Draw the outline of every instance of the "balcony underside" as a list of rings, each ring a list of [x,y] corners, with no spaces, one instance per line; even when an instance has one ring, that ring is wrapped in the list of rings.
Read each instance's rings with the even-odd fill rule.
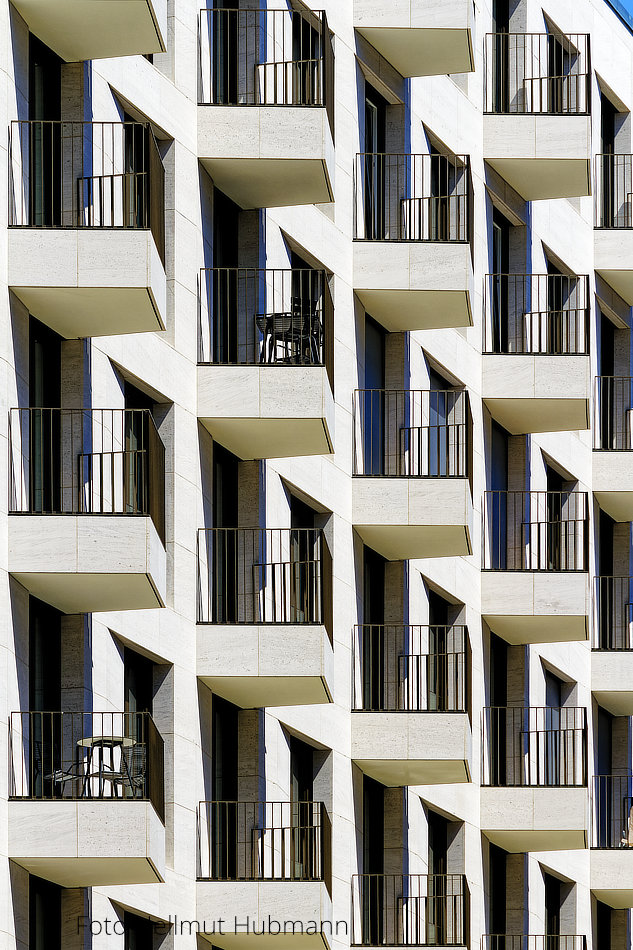
[[[622,909],[633,908],[633,854],[630,849],[620,849],[598,850],[593,849],[591,853],[590,862],[590,885],[592,894],[600,901],[615,909]]]
[[[390,561],[430,557],[445,557],[471,554],[472,520],[472,505],[468,478],[417,478],[366,477],[358,476],[353,478],[353,526],[365,543]]]
[[[126,230],[10,228],[8,280],[10,289],[35,316],[66,339],[164,330],[166,306],[166,277],[151,232]]]
[[[471,30],[474,16],[472,4],[467,0],[393,0],[388,4],[378,3],[374,0],[354,0],[353,26],[404,77],[450,74],[474,70]]]
[[[513,355],[485,355],[483,365],[483,399],[492,416],[512,435],[543,432],[583,430],[589,428],[589,358],[585,356]]]
[[[593,451],[592,456],[592,467],[594,495],[601,509],[618,523],[633,521],[633,451]]]
[[[64,887],[79,887],[159,883],[164,880],[165,860],[165,831],[151,803],[143,801],[13,801],[9,803],[9,857],[29,872]]]
[[[329,950],[329,933],[318,933],[321,921],[332,921],[332,905],[324,883],[312,881],[295,882],[278,880],[259,882],[250,881],[220,882],[199,880],[197,884],[197,920],[207,922],[209,932],[219,917],[224,918],[223,933],[201,932],[200,936],[222,950],[289,950],[298,943],[304,950]],[[303,923],[304,933],[283,932],[285,921]],[[274,921],[279,921],[282,933],[274,934]],[[317,932],[306,932],[311,922],[315,925]],[[250,932],[245,932],[248,917]],[[269,928],[268,923],[269,914],[273,925]],[[235,922],[242,925],[236,931]]]
[[[595,270],[603,279],[629,306],[633,305],[633,228],[612,228],[608,229],[594,229]]]
[[[325,108],[320,107],[247,105],[233,106],[202,105],[198,107],[198,157],[217,186],[243,209],[290,206],[331,202],[333,198],[334,147]]]
[[[150,517],[123,515],[40,515],[18,514],[9,517],[9,573],[31,593],[66,614],[163,607],[166,595],[166,554]]]
[[[473,71],[474,67],[471,33],[469,29],[397,28],[363,26],[355,27],[379,53],[404,77],[412,77],[461,73]]]
[[[16,0],[15,5],[33,33],[67,62],[163,52],[166,48],[167,23],[165,0],[55,0],[54,6],[49,0]]]
[[[591,670],[591,690],[599,705],[615,716],[633,716],[633,651],[615,650],[594,650],[591,655],[592,659]]]
[[[242,708],[330,703],[333,680],[333,651],[325,628],[320,625],[265,624],[255,625],[197,625],[197,676],[216,694]]]
[[[471,781],[471,731],[467,713],[353,712],[351,721],[352,733],[351,758],[364,773],[389,787],[467,783]]]
[[[214,439],[242,459],[277,458],[329,454],[333,451],[334,401],[326,370],[320,366],[214,366],[198,366],[198,417]]]
[[[472,259],[469,245],[465,243],[437,242],[355,241],[353,246],[354,260],[354,290],[367,312],[390,332],[459,327],[472,326],[471,300],[473,287]]]
[[[590,121],[588,116],[548,115],[485,115],[484,120],[484,159],[503,179],[527,201],[558,198],[587,196],[591,194],[591,142]]]
[[[575,641],[588,640],[589,619],[589,585],[587,575],[579,572],[530,572],[484,571],[481,576],[482,616],[492,631],[511,644],[520,644]]]
[[[570,850],[587,848],[587,790],[583,788],[553,787],[521,788],[511,787],[497,788],[481,787],[480,816],[481,830],[492,843],[511,853]]]

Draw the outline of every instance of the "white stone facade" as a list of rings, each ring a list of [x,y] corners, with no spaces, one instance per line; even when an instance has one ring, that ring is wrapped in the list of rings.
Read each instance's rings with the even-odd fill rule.
[[[452,946],[498,950],[548,950],[546,891],[550,877],[560,881],[559,950],[633,950],[633,891],[633,762],[631,652],[603,648],[598,575],[625,579],[620,599],[629,635],[633,474],[629,404],[612,403],[624,442],[593,451],[605,429],[596,376],[632,378],[633,225],[595,230],[604,99],[613,104],[616,154],[633,154],[633,32],[604,0],[510,0],[510,34],[558,36],[549,66],[530,58],[537,87],[585,53],[587,109],[579,102],[582,77],[555,86],[567,106],[499,116],[486,111],[486,48],[494,31],[492,0],[324,0],[334,60],[319,60],[319,79],[334,107],[296,105],[302,72],[288,101],[258,63],[259,102],[238,88],[235,105],[211,104],[207,12],[190,0],[2,0],[0,70],[0,636],[0,950],[126,950],[129,914],[154,922],[148,948],[245,950],[366,946]],[[29,120],[29,28],[61,56],[61,123],[149,122],[164,169],[164,260],[151,229],[107,218],[49,228],[16,217],[29,157],[16,154],[16,122]],[[54,801],[19,800],[15,773],[37,746],[15,727],[15,714],[32,710],[30,596],[61,610],[61,706],[63,713],[124,713],[126,649],[153,662],[152,719],[164,743],[164,824],[150,801],[112,801],[114,787],[128,788],[121,758],[105,799],[78,772],[72,802],[49,775]],[[34,504],[33,443],[21,436],[18,460],[10,410],[45,404],[32,401],[29,315],[61,335],[61,409],[124,410],[127,383],[147,396],[164,450],[164,525],[124,497],[49,514]],[[264,366],[264,342],[255,343],[250,365],[200,364],[200,325],[209,320],[203,270],[220,266],[216,186],[239,204],[237,268],[288,270],[295,255],[325,275],[334,310],[314,366]],[[237,798],[243,802],[292,803],[291,745],[297,737],[313,749],[312,797],[318,805],[318,880],[282,880],[265,863],[287,847],[254,820],[244,831],[261,864],[236,880],[210,880],[209,813],[219,755],[212,723],[215,696],[237,705]],[[459,240],[421,240],[422,219],[406,218],[400,240],[358,241],[358,154],[367,151],[365,96],[370,85],[385,101],[385,154],[467,156],[472,189],[462,193],[465,230]],[[432,598],[445,599],[451,628],[468,627],[457,684],[463,701],[448,712],[411,693],[396,709],[362,709],[358,626],[368,622],[363,582],[365,544],[386,558],[383,624],[423,628],[414,660],[431,654]],[[467,456],[445,470],[398,442],[399,472],[369,471],[355,391],[365,389],[365,318],[384,326],[384,390],[437,391],[437,375],[468,393]],[[236,599],[261,615],[224,619],[210,609],[208,529],[284,529],[278,562],[290,563],[291,495],[310,506],[320,535],[319,616],[299,615],[293,586],[286,611],[285,593],[252,592],[269,566],[251,557]],[[494,217],[509,222],[508,274],[587,276],[587,306],[548,304],[546,311],[585,313],[587,343],[566,354],[566,334],[527,353],[486,351]],[[508,645],[505,707],[546,709],[545,719],[517,727],[520,769],[533,768],[539,779],[495,788],[482,737],[492,735],[491,629]],[[382,874],[401,879],[399,893],[379,890],[384,916],[376,934],[363,918],[357,875],[364,873],[363,774],[384,784]],[[623,820],[621,841],[597,850],[594,777],[604,771],[598,761],[598,706],[611,713],[611,768],[624,793],[608,793]],[[502,525],[517,572],[499,569],[490,532],[483,532],[486,491],[553,492],[552,471],[562,487],[555,506],[542,494]],[[225,525],[215,509],[214,440],[238,456],[238,525]],[[35,875],[61,886],[61,915],[42,944],[36,943],[28,892]],[[298,0],[278,1],[287,36],[267,35],[268,63],[292,49],[292,9],[313,31],[325,22]],[[490,939],[494,923],[490,844],[506,850],[505,942]],[[429,883],[429,813],[446,818],[445,883]],[[423,398],[386,420],[386,442],[395,434],[433,428]],[[506,486],[501,490],[493,471],[493,417],[508,431]],[[302,921],[308,932],[300,936],[235,932],[234,921],[259,929],[270,919]],[[600,510],[613,517],[612,550],[600,527]],[[605,320],[613,329],[613,367],[605,360]],[[546,673],[559,678],[561,701],[552,705]],[[281,825],[296,834],[300,819],[281,808]],[[121,167],[98,176],[92,153],[93,182],[127,175]],[[583,516],[568,492],[589,493]],[[611,908],[609,942],[598,902]],[[564,526],[555,556],[550,524]],[[565,726],[573,710],[585,710],[580,726]],[[15,477],[31,501],[15,503]],[[411,171],[398,213],[418,180]],[[633,183],[621,198],[629,216]],[[450,433],[442,453],[455,460]],[[244,12],[267,5],[239,0]],[[401,643],[395,661],[412,661]],[[544,733],[545,751],[529,737]],[[590,50],[572,38],[590,35]]]

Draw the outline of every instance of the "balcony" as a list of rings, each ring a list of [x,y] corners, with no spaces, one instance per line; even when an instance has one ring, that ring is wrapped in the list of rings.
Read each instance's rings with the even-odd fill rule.
[[[466,876],[462,874],[359,874],[352,877],[352,946],[375,947],[470,947],[470,894]]]
[[[596,377],[594,407],[594,449],[592,459],[592,469],[594,493],[600,507],[617,522],[633,521],[633,432],[633,379],[629,377],[603,377]]]
[[[626,576],[600,576],[595,578],[592,642],[591,687],[593,694],[600,705],[616,716],[632,716],[633,710],[633,578]]]
[[[213,268],[201,271],[198,367],[198,418],[215,440],[244,460],[329,454],[333,452],[334,416],[334,313],[329,281],[325,271],[308,269]]]
[[[11,123],[9,150],[10,195],[8,245],[8,281],[10,289],[35,316],[66,339],[164,330],[166,309],[164,168],[150,124],[127,122],[16,121]],[[75,2],[67,6],[95,8],[100,3]],[[141,6],[136,0],[122,6]]]
[[[49,0],[16,0],[14,5],[28,25],[29,30],[67,62],[73,63],[87,60],[162,52],[166,51],[167,25],[167,0],[129,0],[114,5],[110,0],[58,0],[52,5]]]
[[[9,419],[9,487],[8,572],[33,595],[68,614],[100,611],[164,607],[166,592],[165,515],[165,450],[149,410],[99,409],[54,409],[11,409]]]
[[[353,418],[353,526],[364,542],[388,560],[466,555],[471,553],[472,503],[470,482],[472,442],[472,421],[467,393],[461,390],[435,391],[359,390],[354,393]]]
[[[499,935],[486,935],[482,937],[482,950],[587,950],[586,935],[529,935],[525,934],[517,935],[503,934]]]
[[[426,0],[398,0],[386,6],[371,0],[353,0],[353,27],[404,77],[450,74],[473,71],[475,67],[473,51],[474,9],[469,0],[441,0],[430,3]]]
[[[585,707],[483,707],[483,728],[481,808],[481,830],[491,842],[512,853],[581,849],[587,847],[587,716]]]
[[[633,907],[633,788],[633,777],[629,775],[600,775],[593,778],[592,801],[591,876],[591,891],[596,898],[614,908],[624,909]]]
[[[198,533],[198,592],[197,675],[213,692],[241,707],[252,708],[272,706],[331,703],[334,673],[332,597],[332,558],[323,532],[315,529],[217,529],[200,529]]]
[[[590,393],[588,348],[589,344],[590,304],[588,276],[518,274],[496,274],[486,277],[486,316],[484,328],[483,389],[484,401],[492,416],[511,434],[588,429],[589,425],[589,405]]]
[[[500,33],[486,35],[485,62],[484,158],[526,201],[591,195],[591,158],[589,36],[582,34],[515,34]]]
[[[469,156],[459,156],[366,153],[357,155],[355,173],[354,291],[366,310],[388,330],[393,332],[472,325],[471,301],[473,293],[472,234],[472,185]]]
[[[467,627],[454,627],[398,625],[360,625],[355,628],[352,734],[352,759],[366,774],[389,787],[469,782],[471,777],[470,678],[471,656]]]
[[[245,945],[266,947],[272,950],[285,946],[290,938],[283,929],[285,921],[302,921],[302,932],[297,931],[291,939],[307,948],[328,948],[327,940],[322,933],[303,932],[309,921],[331,921],[331,822],[326,808],[322,802],[237,802],[207,801],[200,804],[198,814],[198,873],[197,896],[198,917],[210,923],[217,921],[219,905],[226,922],[221,933],[200,934],[222,950],[237,950]],[[272,921],[280,920],[282,933],[276,934],[269,922],[269,913]],[[246,936],[243,923],[249,917],[253,931]]]
[[[199,28],[198,158],[218,187],[242,208],[259,208],[333,202],[334,154],[334,52],[325,12],[303,10],[228,9],[201,10]]]
[[[621,154],[604,154],[596,156],[596,228],[594,232],[594,262],[596,271],[630,307],[633,303],[633,155]]]
[[[484,494],[484,540],[482,586],[482,616],[492,631],[512,644],[559,642],[588,639],[589,617],[588,546],[589,531],[587,494],[583,492],[553,492],[489,491]]]
[[[9,857],[29,872],[65,887],[82,887],[161,882],[165,867],[164,790],[164,743],[149,713],[87,712],[13,712],[9,722]]]

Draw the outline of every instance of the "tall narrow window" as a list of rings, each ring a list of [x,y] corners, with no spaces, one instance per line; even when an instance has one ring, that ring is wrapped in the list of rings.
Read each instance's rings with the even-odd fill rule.
[[[384,475],[385,455],[385,411],[384,406],[385,396],[384,392],[385,378],[385,330],[369,317],[365,318],[365,390],[362,408],[363,414],[363,435],[364,475]]]
[[[362,893],[363,941],[366,945],[379,946],[383,943],[384,924],[384,786],[369,777],[363,776],[363,862],[364,884]]]
[[[51,798],[61,793],[62,788],[54,783],[55,772],[62,768],[62,739],[59,714],[61,707],[61,614],[54,608],[30,596],[29,601],[29,708],[31,712],[31,723],[29,761],[31,795],[37,798]]]
[[[214,623],[229,623],[237,621],[238,601],[238,553],[235,529],[238,525],[238,493],[239,459],[216,442],[213,447],[213,464],[214,526],[217,530],[213,534],[211,549],[208,553],[213,581],[212,604],[212,619]]]
[[[210,817],[211,863],[211,876],[216,879],[235,879],[237,872],[237,829],[238,767],[238,708],[214,695],[212,715],[212,777],[213,803]]]
[[[61,887],[51,882],[29,875],[29,950],[62,950],[61,937],[61,899],[62,891]]]
[[[364,622],[363,643],[363,680],[362,684],[363,694],[363,708],[369,710],[382,710],[385,705],[385,632],[384,628],[385,612],[385,560],[370,548],[364,547],[363,581],[363,618]]]
[[[238,39],[239,35],[238,14],[238,0],[214,0],[213,27],[212,31],[213,77],[213,102],[219,104],[237,104],[238,73],[239,59]]]
[[[300,623],[313,622],[316,615],[317,594],[319,589],[317,573],[318,565],[315,558],[314,543],[315,511],[299,499],[293,496],[291,500],[291,540],[290,565],[291,622]]]
[[[61,511],[60,482],[61,455],[60,450],[60,419],[59,410],[61,403],[61,337],[31,316],[29,326],[29,403],[32,410],[29,435],[30,447],[30,511],[35,512],[57,512]]]
[[[61,139],[61,70],[62,62],[57,55],[30,33],[29,40],[29,98],[30,140],[28,144],[30,168],[29,225],[40,227],[60,226],[61,222],[61,190],[62,168]]]
[[[385,238],[386,204],[387,200],[385,175],[386,101],[370,86],[366,86],[364,118],[365,126],[364,147],[365,145],[364,175],[365,240],[381,240]]]

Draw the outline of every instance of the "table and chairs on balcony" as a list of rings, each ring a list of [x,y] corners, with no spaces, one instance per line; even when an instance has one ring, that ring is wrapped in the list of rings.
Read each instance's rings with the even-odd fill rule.
[[[163,741],[149,713],[30,711],[12,713],[10,719],[9,742],[11,769],[11,798],[48,801],[57,800],[87,800],[132,799],[153,801],[158,813],[163,813]]]

